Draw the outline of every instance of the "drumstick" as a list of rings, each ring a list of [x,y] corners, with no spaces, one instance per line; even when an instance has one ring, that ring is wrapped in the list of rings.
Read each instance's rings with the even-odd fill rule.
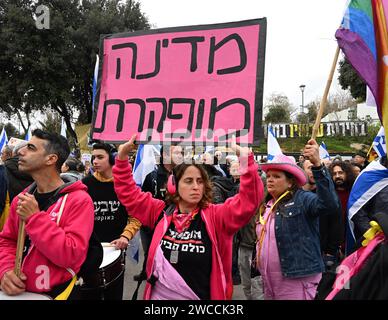
[[[102,247],[115,247],[115,245],[108,243],[102,243]]]
[[[15,272],[16,276],[20,277],[21,272],[21,268],[23,252],[25,239],[25,221],[21,220],[19,224],[18,236],[17,243],[16,255],[15,260]]]

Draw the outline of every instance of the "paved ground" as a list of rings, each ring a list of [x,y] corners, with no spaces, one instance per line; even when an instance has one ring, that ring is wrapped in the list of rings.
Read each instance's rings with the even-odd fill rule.
[[[140,260],[137,265],[132,263],[127,256],[126,266],[124,286],[124,295],[123,293],[124,300],[130,300],[136,288],[137,284],[138,283],[133,280],[133,276],[139,273],[141,270],[143,262],[143,252],[141,247],[140,250]],[[241,285],[234,286],[233,300],[245,300],[245,297],[243,293]],[[142,300],[143,296],[144,287],[146,286],[144,280],[139,290],[138,296],[138,300]]]

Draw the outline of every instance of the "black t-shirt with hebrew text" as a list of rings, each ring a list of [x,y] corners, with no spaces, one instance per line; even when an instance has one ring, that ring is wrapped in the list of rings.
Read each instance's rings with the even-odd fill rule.
[[[176,230],[172,221],[161,241],[161,247],[165,257],[181,276],[186,283],[201,300],[210,300],[210,280],[212,257],[212,245],[204,223],[200,214],[197,214],[187,230],[179,234]]]

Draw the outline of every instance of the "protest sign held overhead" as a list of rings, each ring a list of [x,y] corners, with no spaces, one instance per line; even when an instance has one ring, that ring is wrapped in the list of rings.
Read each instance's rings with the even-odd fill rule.
[[[222,144],[229,140],[232,134],[236,135],[238,141],[256,146],[262,135],[261,127],[266,33],[266,18],[237,22],[150,30],[108,35],[101,37],[99,71],[92,130],[92,138],[113,142],[127,141],[133,133],[138,133],[138,143],[160,143],[164,141],[192,144],[197,142]]]

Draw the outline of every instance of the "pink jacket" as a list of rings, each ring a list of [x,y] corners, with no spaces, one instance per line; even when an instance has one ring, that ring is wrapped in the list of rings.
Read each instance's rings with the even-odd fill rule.
[[[26,221],[25,229],[31,240],[31,244],[28,253],[23,262],[22,271],[27,277],[26,284],[26,291],[33,292],[47,292],[56,286],[65,282],[72,278],[71,273],[66,269],[69,268],[77,274],[86,257],[90,237],[94,224],[94,208],[92,200],[86,191],[87,187],[80,180],[62,190],[68,195],[58,227],[56,223],[59,210],[64,197],[62,197],[47,210],[36,213],[29,217]],[[5,272],[14,268],[18,233],[19,221],[16,211],[18,198],[16,196],[11,205],[9,217],[0,236],[0,280]]]
[[[240,192],[222,204],[215,205],[211,204],[200,212],[212,243],[212,267],[210,281],[210,295],[212,300],[219,300],[232,299],[233,287],[231,271],[232,257],[232,243],[233,235],[243,226],[247,224],[256,211],[263,197],[263,184],[258,175],[257,168],[251,153],[248,159],[248,170],[240,177]],[[128,213],[136,218],[144,225],[153,229],[158,218],[165,206],[163,201],[152,198],[151,192],[143,193],[133,180],[131,166],[126,160],[122,161],[116,158],[116,164],[113,168],[114,184],[119,201],[126,207]],[[159,222],[155,228],[148,255],[146,270],[147,276],[150,277],[157,248],[171,221],[172,216],[165,216]],[[147,282],[144,294],[144,299],[150,299],[151,293],[151,285]]]

